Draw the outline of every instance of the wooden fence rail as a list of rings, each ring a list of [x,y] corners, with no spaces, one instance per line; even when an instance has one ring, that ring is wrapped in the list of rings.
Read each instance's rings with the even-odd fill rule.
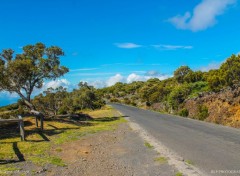
[[[12,123],[16,123],[16,121],[19,125],[21,140],[22,141],[26,140],[25,139],[24,123],[24,122],[22,118],[23,117],[19,115],[18,118],[19,119],[0,119],[0,125],[10,124]]]

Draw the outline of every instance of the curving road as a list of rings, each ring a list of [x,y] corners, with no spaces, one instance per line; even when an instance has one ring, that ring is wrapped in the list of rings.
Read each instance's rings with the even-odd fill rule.
[[[240,175],[240,130],[228,127],[212,124],[190,119],[178,117],[140,109],[138,108],[127,106],[119,104],[109,104],[118,110],[126,116],[130,117],[130,120],[138,124],[154,137],[171,150],[175,152],[186,160],[192,161],[193,165],[197,167],[204,172],[215,175]],[[213,174],[213,171],[221,172],[225,172],[225,174]],[[231,174],[228,172],[238,172],[238,174]]]

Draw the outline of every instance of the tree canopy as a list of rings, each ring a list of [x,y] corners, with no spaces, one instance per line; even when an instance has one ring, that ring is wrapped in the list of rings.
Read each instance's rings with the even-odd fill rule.
[[[60,65],[60,57],[64,55],[64,53],[62,49],[56,46],[47,47],[42,43],[37,43],[34,45],[28,45],[23,47],[23,52],[20,54],[15,54],[12,49],[4,49],[0,55],[0,91],[7,91],[11,93],[15,92],[21,97],[26,105],[31,109],[35,109],[31,101],[31,95],[35,87],[36,88],[42,88],[44,80],[48,80],[55,79],[63,75],[68,72],[68,68]]]

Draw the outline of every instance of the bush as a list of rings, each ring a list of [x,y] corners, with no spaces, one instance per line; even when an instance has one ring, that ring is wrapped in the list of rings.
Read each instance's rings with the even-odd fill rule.
[[[111,97],[110,102],[121,102],[116,98],[112,98]]]
[[[133,100],[130,104],[133,106],[137,106],[137,105]]]
[[[151,103],[147,101],[146,104],[146,106],[150,107],[151,105]]]
[[[190,114],[189,113],[188,109],[185,108],[183,109],[179,112],[180,117],[181,116],[186,117]]]
[[[201,105],[199,106],[198,107],[198,111],[197,118],[200,120],[204,120],[209,116],[208,109],[205,105]]]
[[[125,96],[124,101],[125,104],[130,104],[132,102],[127,98]]]
[[[58,115],[66,115],[68,113],[65,107],[61,107],[58,111]]]
[[[168,103],[173,110],[178,110],[179,105],[181,105],[190,93],[191,91],[191,89],[189,85],[183,85],[178,87],[177,87],[172,90],[168,97]]]

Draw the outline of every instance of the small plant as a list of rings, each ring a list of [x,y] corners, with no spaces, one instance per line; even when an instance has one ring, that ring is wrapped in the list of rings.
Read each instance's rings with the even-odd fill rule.
[[[127,104],[131,104],[131,100],[130,102],[129,98],[125,97],[124,99],[124,103]]]
[[[155,158],[154,161],[156,161],[160,163],[161,164],[167,163],[167,158],[163,157],[157,157],[159,158]]]
[[[188,109],[184,108],[179,112],[179,115],[183,117],[187,117],[189,114],[189,113]]]
[[[174,175],[177,176],[182,176],[184,175],[180,172],[178,172]]]
[[[60,152],[62,152],[62,149],[60,148],[56,148],[55,151]]]
[[[197,118],[200,120],[204,120],[209,116],[208,109],[205,105],[199,105],[198,107],[198,111]]]
[[[145,142],[144,144],[146,147],[151,149],[152,148],[154,147],[150,144],[151,143]]]
[[[193,165],[193,162],[190,160],[186,160],[185,162],[189,165]]]
[[[120,101],[116,98],[112,98],[111,97],[110,102],[114,102],[119,103]]]

